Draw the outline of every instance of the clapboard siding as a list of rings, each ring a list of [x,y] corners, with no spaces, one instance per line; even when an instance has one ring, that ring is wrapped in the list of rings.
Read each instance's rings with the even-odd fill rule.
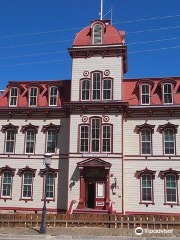
[[[112,177],[110,177],[110,199],[115,202],[114,209],[114,210],[118,212],[122,212],[122,159],[120,158],[100,158],[103,160],[112,164],[112,166],[110,170],[110,176],[112,173]],[[77,163],[86,159],[84,158],[79,159],[75,158],[70,158],[69,161],[70,162],[69,169],[69,182],[68,201],[68,205],[69,207],[72,200],[76,200],[75,208],[76,207],[77,207],[79,201],[80,191],[80,181],[79,177],[80,177],[79,173],[79,169],[77,167]],[[114,189],[112,192],[112,184],[114,184],[114,180],[115,176],[117,179],[117,189]],[[75,180],[75,184],[73,187],[72,182],[72,178],[76,179]]]
[[[124,137],[123,135],[124,141],[124,154],[127,155],[139,155],[140,153],[140,149],[139,134],[137,134],[135,130],[136,126],[136,125],[140,125],[145,123],[146,122],[151,125],[155,125],[154,133],[152,135],[153,151],[153,155],[163,155],[163,137],[162,139],[163,134],[160,134],[158,130],[158,125],[163,125],[169,122],[176,125],[180,125],[180,119],[176,118],[166,119],[168,118],[157,118],[145,119],[139,118],[141,119],[125,119],[124,124]],[[180,143],[180,128],[175,136],[176,136],[177,155],[180,155],[180,147],[179,149]]]
[[[72,73],[71,92],[71,101],[79,101],[79,95],[80,83],[79,79],[84,78],[83,73],[85,71],[89,71],[89,72],[97,70],[101,71],[110,70],[110,74],[109,77],[112,77],[114,82],[113,90],[114,100],[121,100],[121,89],[123,72],[122,71],[122,57],[109,57],[105,58],[96,56],[97,57],[85,58],[81,58],[73,59],[73,64],[72,69],[73,69]]]
[[[124,178],[125,176],[125,211],[134,212],[151,212],[174,213],[178,213],[180,210],[180,206],[173,206],[173,209],[172,207],[168,205],[164,205],[164,180],[162,180],[159,176],[159,172],[171,168],[175,170],[180,171],[180,165],[178,161],[158,161],[158,158],[157,161],[125,161],[124,169],[125,173]],[[145,169],[146,167],[151,170],[156,171],[156,173],[154,181],[154,199],[155,205],[150,205],[147,207],[143,204],[139,204],[140,200],[140,180],[136,178],[135,173],[137,171]],[[178,180],[178,191],[180,195],[180,180]]]
[[[108,124],[112,124],[113,126],[113,152],[116,153],[121,153],[122,151],[122,126],[121,128],[122,122],[122,116],[120,115],[108,115],[109,117],[109,122],[106,123]],[[78,143],[79,141],[78,136],[79,138],[78,131],[78,126],[79,124],[83,124],[82,120],[82,116],[84,115],[71,115],[70,138],[70,153],[77,153],[78,147]],[[99,114],[93,115],[85,114],[88,118],[96,116],[101,118],[105,115],[97,115]],[[86,124],[90,121],[88,120],[89,121],[84,124]]]

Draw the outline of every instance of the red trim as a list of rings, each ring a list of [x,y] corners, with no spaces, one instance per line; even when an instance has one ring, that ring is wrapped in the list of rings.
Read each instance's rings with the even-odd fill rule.
[[[26,172],[30,172],[34,175],[32,176],[35,177],[35,174],[37,169],[29,168],[31,167],[27,166],[24,168],[19,169],[19,176],[25,175],[23,174]]]
[[[19,126],[16,126],[10,123],[6,125],[2,125],[1,131],[4,133],[8,131],[7,130],[11,129],[15,130],[16,135],[18,132]]]
[[[42,208],[33,208],[19,207],[6,207],[2,206],[2,208],[0,205],[0,210],[11,210],[18,211],[16,210],[23,211],[34,211],[32,212],[37,211],[41,211],[44,209]],[[47,211],[58,212],[56,211],[61,211],[65,212],[67,210],[63,209],[51,208],[47,208]]]
[[[28,125],[22,126],[22,131],[24,134],[27,130],[31,129],[35,130],[36,135],[38,132],[39,126],[33,125],[30,123]]]
[[[0,199],[4,199],[4,201],[8,200],[12,200],[12,193],[13,179],[16,169],[14,168],[12,168],[7,165],[4,167],[0,168],[1,184],[0,195]],[[3,196],[2,195],[3,184],[4,172],[11,172],[11,186],[10,195],[9,197]]]
[[[152,179],[156,179],[155,178],[156,171],[153,171],[149,169],[146,167],[145,169],[138,171],[136,171],[136,174],[139,180],[142,176],[142,174],[148,174],[152,176]]]
[[[138,177],[140,180],[140,200],[139,204],[143,204],[147,206],[146,207],[149,205],[155,205],[154,200],[154,186],[153,181],[155,178],[155,173],[150,173],[154,171],[152,171],[147,169],[149,171],[146,171],[142,173],[141,173],[140,177]],[[150,201],[146,201],[142,200],[142,175],[145,175],[143,174],[150,175],[151,177],[151,182],[152,184],[151,188],[152,200]]]
[[[173,123],[168,122],[168,123],[163,125],[159,125],[158,128],[159,133],[161,133],[167,128],[172,128],[174,131],[174,133],[177,133],[177,129],[179,125],[171,124]]]
[[[135,127],[136,133],[138,133],[143,129],[147,128],[148,129],[152,132],[150,133],[154,133],[154,131],[155,125],[152,125],[148,124],[145,122],[144,124],[140,125],[136,125],[136,129]]]
[[[146,215],[144,214],[148,215],[152,215],[150,214],[155,215],[171,215],[180,216],[180,213],[175,213],[161,212],[140,212],[130,211],[126,211],[125,213],[126,215],[137,214]]]
[[[50,124],[46,125],[45,125],[42,127],[44,132],[45,133],[46,133],[48,129],[56,129],[57,133],[59,133],[61,125],[60,127],[60,125],[56,125],[51,122]]]

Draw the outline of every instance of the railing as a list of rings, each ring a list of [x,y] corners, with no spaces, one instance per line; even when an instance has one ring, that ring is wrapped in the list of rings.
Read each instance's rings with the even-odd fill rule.
[[[115,214],[117,215],[87,214],[74,214],[70,215],[66,214],[47,214],[46,218],[47,220],[47,227],[90,227],[113,228],[127,228],[127,229],[139,227],[153,229],[180,229],[180,216],[164,215],[121,215]],[[41,214],[33,214],[17,213],[15,214],[0,214],[0,227],[40,227],[41,219]]]

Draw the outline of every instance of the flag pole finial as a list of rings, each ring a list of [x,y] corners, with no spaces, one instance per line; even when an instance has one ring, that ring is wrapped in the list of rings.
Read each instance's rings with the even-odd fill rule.
[[[100,20],[104,19],[103,18],[103,0],[101,0],[101,12],[100,17],[101,15]]]

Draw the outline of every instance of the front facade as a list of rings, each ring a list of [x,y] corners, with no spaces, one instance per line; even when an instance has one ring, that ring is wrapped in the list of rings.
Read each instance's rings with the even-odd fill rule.
[[[10,82],[0,98],[0,122],[1,128],[0,137],[1,141],[0,148],[0,211],[42,211],[44,195],[44,155],[47,151],[52,154],[52,164],[48,173],[47,190],[47,209],[51,212],[84,213],[119,213],[123,214],[140,213],[147,213],[176,214],[180,211],[179,203],[180,145],[179,126],[180,102],[179,98],[180,78],[176,77],[171,78],[125,79],[124,75],[127,71],[127,49],[125,43],[125,33],[119,31],[106,20],[97,20],[91,22],[89,26],[80,31],[75,38],[72,48],[68,49],[72,60],[72,80],[56,81],[22,82]]]

